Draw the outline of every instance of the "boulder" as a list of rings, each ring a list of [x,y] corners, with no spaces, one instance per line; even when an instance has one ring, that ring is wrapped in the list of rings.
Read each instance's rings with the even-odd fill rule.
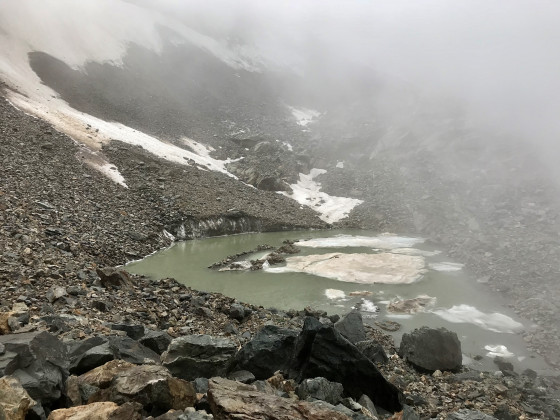
[[[68,295],[66,288],[61,286],[53,286],[46,292],[46,296],[50,303],[53,303],[62,297]]]
[[[374,404],[371,400],[367,395],[363,394],[358,401],[358,402],[361,406],[367,410],[368,414],[372,416],[373,417],[377,417],[378,415],[377,411]]]
[[[215,337],[207,335],[191,335],[174,339],[170,344],[167,351],[162,354],[161,359],[163,364],[171,371],[174,376],[187,380],[193,380],[200,377],[225,376],[227,370],[237,349],[236,344],[227,338]]]
[[[306,379],[302,381],[300,385],[296,389],[296,393],[301,400],[312,399],[321,400],[334,405],[338,404],[342,399],[343,387],[340,383],[328,381],[326,378],[318,377],[319,378]]]
[[[97,267],[96,272],[99,277],[101,285],[106,288],[129,288],[133,287],[130,277],[129,273],[124,270],[121,270],[110,267],[107,267],[102,269]]]
[[[457,334],[444,328],[433,329],[426,327],[422,327],[411,332],[403,334],[399,350],[399,355],[420,370],[424,371],[433,372],[437,370],[444,371],[458,371],[462,366],[462,360],[461,345],[458,339]]]
[[[167,349],[172,340],[172,338],[167,332],[163,331],[154,331],[150,330],[144,334],[144,336],[139,339],[139,343],[155,352],[160,355]]]
[[[496,420],[496,418],[479,411],[466,409],[461,409],[461,410],[449,414],[446,418],[446,420]]]
[[[374,340],[364,340],[356,343],[356,347],[370,360],[377,365],[382,365],[388,362],[388,357],[384,349],[381,344]]]
[[[232,364],[232,369],[239,370],[248,370],[258,379],[266,379],[272,376],[277,371],[288,371],[298,334],[296,330],[287,329],[272,325],[267,325],[260,330],[250,342],[246,343],[236,355]]]
[[[229,312],[229,316],[234,319],[241,321],[244,319],[245,315],[245,310],[244,308],[241,304],[235,303],[230,306]]]
[[[228,374],[227,378],[231,380],[237,381],[243,383],[250,383],[254,382],[256,378],[255,377],[251,372],[244,370],[237,370],[239,371],[235,371]]]
[[[107,401],[111,401],[120,404],[131,402],[140,404],[146,413],[154,416],[162,414],[171,409],[180,410],[193,406],[196,400],[196,393],[191,383],[171,376],[170,372],[162,366],[156,365],[136,365],[119,360],[113,360],[78,377],[73,377],[67,382],[68,393],[72,403],[77,404]]]
[[[307,317],[304,322],[304,326],[298,338],[290,372],[290,376],[294,378],[299,382],[307,378],[323,377],[331,381],[341,383],[344,388],[346,395],[350,396],[356,400],[365,394],[377,405],[391,412],[396,412],[402,410],[402,394],[395,386],[387,381],[372,362],[366,357],[351,343],[342,336],[334,327],[321,324],[318,320],[312,317]]]
[[[66,346],[53,335],[47,332],[33,332],[0,336],[0,342],[5,348],[4,354],[0,355],[0,375],[10,375],[17,378],[30,397],[43,406],[49,406],[61,398],[65,380],[68,375],[68,367]]]
[[[49,415],[48,420],[139,420],[143,417],[139,412],[137,405],[128,403],[120,406],[113,402],[97,402],[91,404],[63,409],[54,410]]]
[[[127,336],[134,340],[138,340],[145,335],[145,329],[143,325],[135,324],[137,325],[129,324],[111,324],[110,327],[112,329],[126,332]]]
[[[120,359],[134,364],[159,363],[159,355],[153,351],[134,340],[128,337],[120,337],[113,336],[109,337],[97,337],[86,340],[82,345],[73,349],[71,356],[70,372],[74,374],[82,374],[111,360]]]
[[[360,341],[364,341],[366,337],[361,313],[355,310],[353,310],[341,319],[334,324],[335,327],[338,332],[352,343],[355,344]]]
[[[24,420],[28,411],[36,402],[33,400],[22,386],[18,379],[10,376],[5,376],[0,379],[0,419],[19,420]]]
[[[274,395],[259,392],[254,385],[248,385],[221,378],[212,378],[209,382],[208,398],[212,413],[215,418],[226,420],[240,419],[299,420],[307,419],[314,420],[347,420],[351,418],[327,406],[316,405],[312,403],[285,398]]]

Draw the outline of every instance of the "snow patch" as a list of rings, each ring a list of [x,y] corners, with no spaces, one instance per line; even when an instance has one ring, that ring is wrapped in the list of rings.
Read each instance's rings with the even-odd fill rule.
[[[120,173],[116,166],[110,163],[100,164],[96,162],[88,161],[86,163],[103,174],[114,182],[128,189],[128,187],[123,176]]]
[[[424,258],[417,256],[406,256],[387,253],[373,254],[353,254],[329,253],[315,255],[287,257],[285,267],[273,268],[267,271],[276,273],[287,272],[301,272],[346,282],[369,284],[381,283],[388,284],[410,284],[420,279],[424,271]]]
[[[306,108],[299,108],[288,106],[292,114],[296,120],[298,125],[302,126],[306,126],[322,114],[318,111]]]
[[[487,345],[483,348],[488,351],[487,356],[490,357],[499,357],[510,358],[514,356],[514,354],[509,351],[506,346],[502,345]]]
[[[298,246],[317,248],[331,248],[354,247],[370,247],[387,250],[394,250],[398,248],[409,247],[419,243],[423,243],[425,240],[421,238],[405,237],[397,236],[387,233],[381,235],[371,237],[367,236],[337,235],[332,237],[318,238],[306,240],[298,242]],[[393,251],[391,253],[397,253]]]
[[[350,198],[331,196],[326,193],[320,191],[321,185],[313,180],[314,178],[328,171],[321,169],[313,168],[308,175],[300,173],[300,178],[297,184],[291,184],[292,193],[284,192],[279,193],[295,200],[299,203],[307,206],[319,213],[322,220],[328,223],[334,223],[348,216],[349,212],[356,206],[362,203],[362,200]]]
[[[445,320],[452,323],[470,323],[490,331],[501,333],[516,333],[523,329],[523,325],[506,315],[498,313],[492,313],[488,314],[480,311],[476,308],[472,306],[464,304],[456,305],[448,309],[436,310],[432,312]]]
[[[336,168],[340,168],[343,169],[344,167],[344,162],[342,161],[338,161],[336,165]]]

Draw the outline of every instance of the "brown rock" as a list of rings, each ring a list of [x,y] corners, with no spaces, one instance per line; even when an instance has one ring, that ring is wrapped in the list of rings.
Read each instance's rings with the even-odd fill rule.
[[[113,402],[98,402],[91,404],[73,407],[66,409],[61,409],[55,410],[49,415],[48,420],[138,420],[142,418],[141,414],[139,413],[140,405],[127,403],[120,406]]]
[[[222,378],[212,378],[209,382],[208,400],[213,414],[215,418],[227,420],[243,419],[294,420],[305,419],[314,420],[349,420],[350,418],[344,414],[321,405],[280,397],[259,392],[255,386],[240,383]]]
[[[24,420],[28,410],[31,406],[35,405],[35,401],[31,398],[16,378],[9,376],[0,377],[0,419],[11,420]]]
[[[12,332],[8,322],[9,318],[14,314],[13,310],[8,312],[0,312],[0,335],[10,334]]]
[[[96,271],[100,279],[101,285],[106,288],[132,288],[133,286],[132,282],[131,282],[129,273],[124,270],[120,270],[110,267],[101,269],[97,267]]]

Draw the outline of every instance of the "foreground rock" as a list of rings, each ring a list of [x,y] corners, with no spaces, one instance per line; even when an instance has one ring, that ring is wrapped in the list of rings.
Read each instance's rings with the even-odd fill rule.
[[[139,404],[148,414],[156,416],[164,413],[171,409],[180,410],[193,406],[196,400],[196,393],[191,383],[171,376],[170,372],[164,366],[152,365],[136,365],[118,360],[114,360],[79,377],[72,376],[67,381],[68,397],[73,405],[79,405],[88,403],[110,401],[119,404],[130,402]]]
[[[444,328],[434,329],[423,327],[408,334],[403,334],[399,350],[399,355],[406,360],[418,368],[422,370],[433,372],[437,370],[443,371],[447,370],[452,371],[458,371],[462,366],[462,359],[461,346],[456,333],[450,331]]]
[[[325,403],[323,405],[300,401],[259,392],[256,386],[243,384],[221,378],[212,378],[209,383],[208,399],[215,418],[227,420],[240,419],[298,420],[348,420],[352,418],[336,410],[332,406]]]
[[[227,370],[237,349],[235,343],[228,339],[219,337],[214,337],[206,335],[192,335],[190,336],[180,337],[172,341],[167,351],[162,354],[162,364],[169,369],[173,375],[186,380],[193,380],[200,377],[225,376]]]
[[[21,385],[18,379],[9,376],[0,377],[0,419],[20,420],[24,420],[31,406],[35,405],[35,402]]]
[[[120,406],[112,402],[98,402],[87,405],[55,410],[49,415],[48,420],[139,420],[143,417],[138,411],[139,407],[133,404],[127,403]]]

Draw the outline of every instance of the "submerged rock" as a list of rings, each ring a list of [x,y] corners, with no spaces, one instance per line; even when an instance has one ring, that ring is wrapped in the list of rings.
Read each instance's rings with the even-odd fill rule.
[[[403,334],[399,350],[399,355],[404,359],[419,369],[431,372],[438,370],[443,371],[458,371],[462,366],[462,359],[461,346],[456,333],[450,331],[444,328],[433,329],[428,327],[422,327],[411,332]]]

